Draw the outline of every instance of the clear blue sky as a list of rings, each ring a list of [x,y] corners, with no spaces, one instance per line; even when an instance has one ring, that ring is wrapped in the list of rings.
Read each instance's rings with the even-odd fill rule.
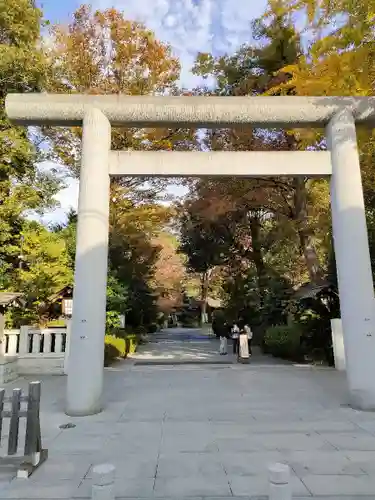
[[[45,19],[46,19],[54,23],[65,22],[69,19],[71,15],[77,7],[79,3],[77,0],[38,0],[38,5],[43,11]]]

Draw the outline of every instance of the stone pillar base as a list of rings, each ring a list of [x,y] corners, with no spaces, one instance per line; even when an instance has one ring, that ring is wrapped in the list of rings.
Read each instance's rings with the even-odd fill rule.
[[[8,383],[18,378],[18,357],[14,356],[0,356],[0,385]]]

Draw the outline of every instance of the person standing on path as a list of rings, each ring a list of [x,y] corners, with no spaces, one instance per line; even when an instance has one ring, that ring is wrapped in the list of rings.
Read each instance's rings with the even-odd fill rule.
[[[238,355],[239,345],[239,335],[240,331],[238,326],[236,322],[235,321],[231,330],[232,335],[233,347],[233,353],[234,355]]]
[[[238,362],[243,363],[248,363],[250,357],[249,352],[248,335],[246,330],[245,332],[245,328],[246,324],[245,322],[242,318],[239,323],[239,329],[240,331],[239,335]]]
[[[226,322],[221,325],[220,326],[220,355],[227,355],[228,339],[229,335],[228,330],[228,326]]]
[[[253,334],[251,329],[249,325],[246,323],[244,326],[244,332],[247,336],[248,342],[248,346],[249,356],[252,356],[252,350],[251,345],[253,337]]]

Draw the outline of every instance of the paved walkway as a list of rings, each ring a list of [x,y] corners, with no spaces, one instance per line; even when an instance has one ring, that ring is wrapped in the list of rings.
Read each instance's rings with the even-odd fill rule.
[[[181,336],[175,330],[168,339],[161,335],[155,344],[144,346],[134,359],[121,362],[105,372],[105,411],[95,416],[75,419],[66,417],[63,412],[65,381],[64,377],[47,377],[43,379],[42,426],[45,446],[49,448],[50,458],[30,479],[7,482],[8,476],[3,475],[0,498],[15,499],[55,499],[88,498],[90,494],[92,464],[111,462],[117,467],[116,495],[120,498],[160,499],[254,497],[267,495],[267,464],[277,461],[288,463],[292,468],[292,485],[295,498],[316,496],[357,498],[361,496],[375,497],[375,414],[356,412],[345,405],[345,381],[342,375],[330,369],[316,369],[275,364],[266,358],[259,358],[249,365],[219,364],[138,365],[142,360],[173,355],[179,361],[191,359],[193,349],[197,349],[199,358],[216,360],[217,342],[191,338],[199,332],[184,332]],[[58,426],[72,421],[77,427],[61,431]],[[14,385],[26,387],[28,381],[22,380]]]
[[[228,354],[224,356],[219,355],[219,340],[196,329],[188,329],[177,328],[167,330],[155,335],[151,344],[142,347],[133,357],[136,366],[147,365],[168,365],[191,364],[197,365],[210,364],[237,364],[237,358],[233,353],[231,341],[228,342]],[[273,358],[260,355],[260,349],[256,347],[253,349],[255,355],[252,359],[252,365],[257,364],[267,365],[284,364],[291,364],[284,362],[278,361]]]
[[[231,355],[223,357],[219,355],[219,341],[215,338],[211,338],[207,335],[196,329],[181,329],[176,328],[167,330],[157,334],[153,338],[153,342],[141,348],[133,357],[134,361],[136,365],[147,364],[157,365],[162,364],[181,364],[193,363],[195,364],[230,363],[234,362],[234,357]]]

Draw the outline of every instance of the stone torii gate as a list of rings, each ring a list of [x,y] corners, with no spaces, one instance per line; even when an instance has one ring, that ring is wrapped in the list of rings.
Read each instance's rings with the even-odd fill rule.
[[[82,161],[80,180],[74,298],[67,392],[66,411],[68,415],[88,415],[102,411],[103,351],[105,324],[109,201],[109,176],[142,176],[146,175],[167,176],[308,176],[331,177],[331,202],[334,239],[345,346],[348,386],[352,407],[365,410],[375,410],[375,336],[374,293],[356,135],[356,122],[375,128],[375,98],[355,97],[161,97],[110,95],[101,96],[79,95],[15,94],[7,96],[6,109],[9,118],[17,125],[83,126]],[[266,128],[325,127],[329,152],[110,152],[111,125],[134,127],[198,127],[209,128],[232,127],[236,125]]]

